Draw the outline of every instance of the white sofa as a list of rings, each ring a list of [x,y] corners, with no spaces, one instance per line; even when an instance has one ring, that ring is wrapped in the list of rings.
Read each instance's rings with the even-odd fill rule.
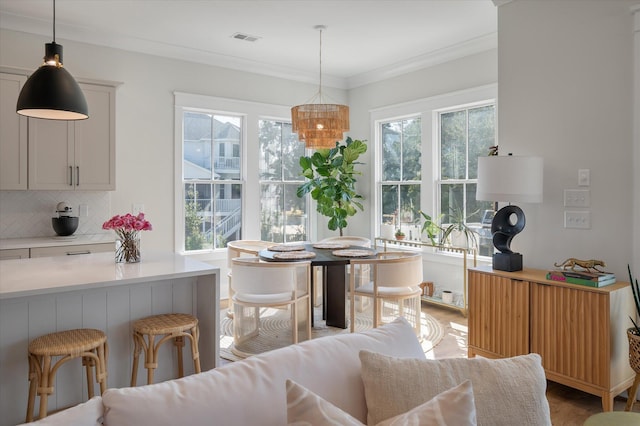
[[[367,421],[367,405],[361,372],[360,351],[364,350],[400,358],[414,358],[421,363],[427,361],[410,325],[402,318],[390,324],[363,333],[345,334],[315,339],[236,362],[202,373],[157,384],[131,388],[109,389],[102,396],[35,422],[40,425],[104,425],[108,426],[133,425],[225,425],[274,425],[281,426],[287,424],[286,380],[290,379],[343,410],[363,423]],[[538,355],[520,357],[530,368],[528,373],[516,365],[517,375],[507,368],[506,395],[512,393],[509,386],[520,387],[526,398],[538,402],[533,406],[525,409],[538,411],[536,423],[550,425],[548,404],[544,394],[546,383]],[[497,401],[493,395],[485,395],[490,406],[484,410],[495,414],[495,418],[509,419],[508,411],[515,411],[522,421],[520,410],[524,409],[517,400]],[[470,377],[475,390],[481,391],[487,373]],[[474,393],[479,419],[482,413],[477,394]],[[455,362],[467,363],[474,360],[459,359]],[[498,366],[498,377],[504,368]],[[498,361],[478,360],[485,363]],[[485,419],[485,424],[495,421]],[[468,370],[461,375],[472,374]]]

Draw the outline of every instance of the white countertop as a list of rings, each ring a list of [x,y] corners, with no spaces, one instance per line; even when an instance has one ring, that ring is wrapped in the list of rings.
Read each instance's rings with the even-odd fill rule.
[[[4,239],[0,239],[0,250],[5,249],[19,249],[39,247],[71,246],[85,244],[93,244],[115,242],[115,234],[112,232],[98,234],[81,234],[64,237],[57,236],[39,237],[22,238]]]
[[[0,299],[5,299],[93,288],[123,285],[132,283],[206,275],[219,273],[219,268],[172,252],[164,252],[142,251],[142,262],[130,264],[115,263],[114,254],[110,252],[96,253],[79,256],[67,256],[4,260],[0,264]]]

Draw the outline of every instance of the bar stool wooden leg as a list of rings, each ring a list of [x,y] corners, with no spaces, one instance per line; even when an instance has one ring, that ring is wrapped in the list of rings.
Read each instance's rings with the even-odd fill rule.
[[[96,367],[96,380],[100,385],[100,389],[101,395],[106,391],[107,387],[107,381],[108,373],[107,375],[108,351],[108,345],[105,340],[104,344],[99,346],[97,350],[98,352],[98,363],[96,364],[100,366],[100,370],[98,373],[98,367]]]
[[[40,405],[38,418],[40,419],[46,417],[48,409],[48,395],[53,392],[53,388],[50,384],[51,376],[51,357],[46,355],[42,357],[42,368],[41,372],[40,381],[37,392],[40,398]]]
[[[199,339],[199,326],[197,325],[191,329],[191,336],[192,334],[191,344],[192,356],[194,363],[195,372],[200,374],[201,370],[199,355],[199,349],[198,345]]]
[[[26,422],[30,422],[33,421],[35,401],[36,395],[36,391],[40,381],[40,374],[38,366],[38,361],[33,355],[29,354],[28,358],[29,362],[29,390],[26,419]]]
[[[142,345],[139,341],[143,338],[139,335],[135,331],[133,335],[134,344],[133,359],[132,368],[131,387],[136,386],[137,382],[137,377],[139,357],[142,350]]]
[[[176,348],[177,353],[178,369],[178,377],[184,377],[183,356],[183,348],[185,345],[183,336],[178,336],[174,338],[174,345]]]
[[[82,358],[82,363],[86,370],[87,390],[89,399],[94,396],[94,380],[93,371],[95,366],[97,374],[97,368],[95,360],[91,357],[86,356]]]

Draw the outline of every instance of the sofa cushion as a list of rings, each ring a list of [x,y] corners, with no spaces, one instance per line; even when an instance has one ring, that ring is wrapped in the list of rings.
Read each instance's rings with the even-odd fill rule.
[[[493,359],[476,358],[468,359],[458,358],[435,360],[401,359],[365,350],[360,353],[362,364],[362,374],[368,411],[368,423],[373,424],[407,411],[429,400],[445,390],[449,389],[468,379],[472,381],[473,386],[478,425],[485,426],[542,425],[551,425],[549,405],[545,395],[546,381],[539,354],[532,354],[504,359]]]
[[[80,425],[87,426],[101,426],[103,419],[103,409],[102,398],[99,396],[95,396],[88,401],[50,415],[44,418],[27,424],[41,426]]]
[[[375,426],[390,426],[394,425],[403,426],[476,426],[475,409],[471,382],[467,380],[461,384],[406,412],[383,421]],[[289,380],[287,380],[287,402],[288,424],[298,426],[331,426],[335,425],[352,426],[364,426],[364,424],[307,389]]]
[[[366,405],[360,371],[359,351],[363,349],[387,354],[396,357],[425,357],[411,326],[402,318],[391,323],[362,333],[343,334],[315,339],[252,357],[205,372],[161,383],[133,388],[109,389],[102,395],[105,407],[104,424],[108,426],[133,425],[175,425],[177,420],[181,424],[192,426],[218,424],[227,426],[238,425],[286,425],[286,400],[285,385],[286,379],[291,379],[309,389],[362,422],[366,422]]]

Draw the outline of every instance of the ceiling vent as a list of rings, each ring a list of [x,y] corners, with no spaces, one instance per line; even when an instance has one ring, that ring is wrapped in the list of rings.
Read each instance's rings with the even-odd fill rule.
[[[235,39],[242,40],[250,42],[254,42],[260,39],[260,38],[261,37],[255,36],[237,32],[239,33],[234,33],[231,37]]]

